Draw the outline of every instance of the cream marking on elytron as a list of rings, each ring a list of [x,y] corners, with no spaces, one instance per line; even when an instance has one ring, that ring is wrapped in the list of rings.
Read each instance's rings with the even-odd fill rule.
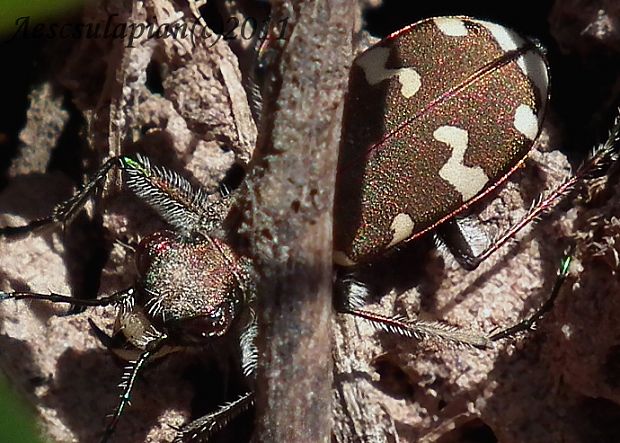
[[[497,24],[482,20],[472,20],[487,29],[492,35],[502,50],[506,52],[512,51],[526,45],[526,41],[516,33],[505,27]]]
[[[414,222],[408,214],[404,213],[400,213],[394,218],[390,227],[393,233],[393,238],[387,246],[388,248],[405,240],[411,236],[413,232],[414,226]]]
[[[537,50],[531,49],[523,55],[518,58],[516,62],[521,70],[532,82],[540,92],[540,96],[543,100],[547,96],[548,76],[547,67],[544,60],[540,55]],[[507,52],[515,50],[528,44],[523,38],[509,29],[497,24],[481,20],[473,20],[488,30],[492,35],[502,50]]]
[[[457,37],[461,36],[467,36],[468,32],[464,22],[461,19],[453,17],[437,17],[432,19],[437,27],[444,35],[451,36]]]
[[[420,76],[412,67],[404,68],[390,69],[386,68],[386,63],[389,57],[390,52],[390,48],[382,47],[377,47],[370,50],[360,56],[356,63],[364,70],[367,82],[371,85],[377,84],[396,75],[401,85],[401,94],[406,98],[410,98],[417,93],[421,86]]]
[[[538,90],[540,94],[539,97],[544,102],[547,97],[547,91],[549,82],[547,66],[544,60],[538,52],[534,50],[531,50],[518,58],[517,63]],[[545,113],[541,113],[542,116]]]
[[[449,183],[462,195],[463,201],[469,200],[482,190],[489,180],[483,170],[480,166],[471,167],[463,164],[464,159],[464,155],[468,146],[468,135],[467,131],[457,127],[445,125],[440,127],[434,131],[433,137],[437,140],[448,145],[452,150],[451,156],[439,172],[440,177]]]
[[[533,110],[528,106],[524,104],[520,104],[516,110],[514,120],[514,127],[523,135],[530,140],[535,140],[538,133],[538,119]]]

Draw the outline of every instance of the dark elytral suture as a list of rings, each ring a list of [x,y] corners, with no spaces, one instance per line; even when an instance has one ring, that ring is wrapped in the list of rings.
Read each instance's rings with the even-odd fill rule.
[[[521,322],[491,335],[472,332],[442,323],[378,314],[362,308],[370,293],[355,271],[378,256],[443,224],[439,234],[464,266],[472,269],[503,245],[512,240],[521,229],[551,209],[581,183],[617,160],[616,144],[620,133],[620,119],[616,119],[607,141],[593,151],[580,168],[557,188],[539,198],[524,217],[477,255],[467,244],[467,234],[455,217],[506,179],[520,164],[539,132],[546,95],[546,64],[533,47],[502,28],[515,45],[523,45],[501,55],[500,46],[492,42],[499,25],[461,17],[439,17],[415,24],[372,47],[355,60],[350,80],[350,105],[346,106],[335,209],[335,263],[344,268],[346,277],[337,285],[336,310],[359,317],[388,333],[416,339],[432,338],[459,345],[487,348],[494,342],[528,330],[551,308],[569,271],[570,251],[561,260],[558,276],[546,302],[533,314]],[[258,359],[256,343],[255,286],[251,259],[238,254],[229,243],[222,225],[235,194],[211,201],[203,189],[193,189],[189,182],[174,172],[152,165],[148,158],[139,155],[110,158],[77,194],[56,206],[50,217],[32,221],[25,226],[0,228],[1,237],[22,236],[47,226],[68,224],[113,168],[123,170],[128,188],[160,214],[172,230],[157,232],[143,239],[134,253],[138,275],[133,286],[95,300],[78,299],[66,295],[25,292],[0,292],[0,300],[34,299],[80,306],[115,306],[118,311],[116,334],[122,334],[140,355],[129,364],[121,384],[122,394],[100,441],[107,442],[128,403],[138,375],[152,360],[180,347],[203,346],[224,335],[237,336],[243,374],[253,389]],[[467,36],[471,30],[477,30],[467,47],[477,64],[459,64],[475,70],[464,77],[448,78],[453,83],[437,82],[433,103],[407,115],[368,146],[368,132],[354,130],[352,122],[374,118],[373,104],[353,99],[356,91],[365,96],[370,88],[386,88],[377,95],[391,94],[394,102],[414,95],[423,84],[416,80],[418,73],[412,68],[387,69],[384,65],[394,47],[426,44],[426,33],[432,33],[440,41]],[[455,97],[478,91],[495,77],[499,85],[507,86],[506,95],[527,92],[527,96],[517,98],[509,128],[491,127],[519,149],[498,158],[494,173],[470,167],[479,174],[464,185],[456,173],[464,167],[456,152],[475,142],[474,131],[443,122],[434,112]],[[204,416],[178,429],[175,442],[203,441],[253,404],[255,394],[251,390]],[[449,159],[434,175],[420,169],[426,160],[405,142],[424,117],[434,129],[425,154],[451,152]],[[398,194],[403,180],[411,189],[440,189],[419,181],[423,179],[434,180],[450,190],[441,195],[447,204],[425,219],[426,210],[416,211],[416,204],[428,206],[428,202],[413,200],[424,193]],[[517,62],[526,54],[529,62],[538,63],[540,69],[524,73]],[[386,174],[394,160],[409,161],[394,178]],[[518,88],[501,77],[505,66]],[[385,202],[369,204],[376,195],[387,196]],[[394,152],[394,145],[412,152]],[[504,106],[504,101],[488,105]],[[384,121],[396,121],[394,115]],[[526,74],[539,75],[529,79]]]

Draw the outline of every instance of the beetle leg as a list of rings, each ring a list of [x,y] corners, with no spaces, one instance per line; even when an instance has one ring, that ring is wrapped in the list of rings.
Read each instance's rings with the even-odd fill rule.
[[[470,270],[475,268],[503,245],[512,240],[519,231],[529,224],[536,221],[543,215],[548,212],[573,191],[582,182],[599,174],[601,170],[605,171],[618,160],[619,154],[616,145],[620,140],[620,116],[617,116],[605,142],[597,146],[573,174],[557,187],[549,192],[541,194],[534,202],[526,214],[516,223],[496,238],[478,255],[474,256],[471,251],[459,245],[458,239],[456,245],[452,242],[447,242],[449,249],[456,252],[455,256],[461,265]],[[446,226],[443,232],[444,236],[447,231],[452,238],[457,231],[456,222]],[[461,229],[461,240],[466,237]]]
[[[0,228],[0,236],[13,237],[24,235],[29,233],[39,228],[55,224],[65,224],[70,222],[73,217],[78,212],[112,168],[122,166],[121,161],[121,157],[113,157],[108,160],[94,175],[86,184],[83,188],[67,200],[56,205],[53,210],[50,216],[34,220],[22,226],[9,226]]]
[[[131,393],[138,375],[152,357],[167,343],[168,337],[164,334],[160,334],[149,342],[145,349],[135,361],[130,362],[123,376],[120,386],[122,390],[119,403],[112,414],[109,422],[99,443],[107,443],[113,433],[124,410],[130,403]]]
[[[239,341],[241,354],[241,365],[244,376],[248,378],[252,378],[255,376],[258,359],[258,350],[256,344],[256,339],[258,332],[258,328],[255,314],[253,310],[250,310],[250,319],[241,332]]]
[[[224,404],[214,412],[205,415],[180,428],[174,440],[174,443],[181,443],[205,441],[214,433],[226,426],[228,422],[243,412],[249,409],[254,403],[254,392],[247,392],[235,400]]]
[[[343,312],[365,319],[370,322],[377,328],[392,334],[399,335],[408,338],[414,338],[419,340],[428,339],[436,339],[453,343],[457,345],[474,347],[484,349],[490,347],[491,343],[487,337],[481,334],[456,327],[445,323],[406,318],[401,316],[386,316],[362,309],[356,308],[350,308]]]
[[[540,319],[553,308],[553,306],[560,292],[562,286],[569,273],[569,269],[572,258],[569,251],[563,258],[558,272],[558,276],[556,280],[549,296],[545,302],[530,316],[516,324],[497,333],[493,334],[489,337],[489,341],[497,341],[502,339],[514,337],[516,335],[521,332],[532,330]]]
[[[39,228],[57,223],[64,224],[68,223],[84,204],[114,167],[122,169],[126,175],[126,182],[129,189],[160,213],[165,220],[183,234],[190,235],[199,232],[209,232],[218,227],[228,211],[231,200],[223,191],[221,199],[212,202],[208,201],[208,195],[202,187],[195,188],[184,178],[172,171],[151,164],[148,158],[138,154],[135,158],[124,156],[110,158],[79,191],[67,200],[56,205],[50,216],[32,221],[22,226],[10,226],[0,228],[0,236],[13,237],[27,234]]]
[[[128,188],[160,214],[162,218],[179,232],[187,236],[191,236],[197,233],[210,232],[218,228],[228,211],[232,200],[226,192],[222,192],[222,198],[216,201],[209,201],[207,191],[201,187],[194,187],[186,179],[175,172],[152,164],[147,157],[137,154],[134,158],[126,157],[122,158]]]
[[[537,322],[547,313],[551,310],[560,292],[562,286],[569,272],[569,266],[571,262],[570,250],[562,260],[556,281],[547,300],[530,316],[514,325],[489,336],[484,335],[439,322],[424,321],[415,319],[408,319],[401,316],[385,316],[361,308],[354,303],[361,299],[358,294],[351,297],[343,304],[336,307],[340,312],[347,313],[371,322],[374,326],[389,333],[419,340],[426,339],[438,339],[454,343],[458,345],[470,346],[478,348],[489,348],[493,342],[513,337],[521,332],[532,330]],[[353,285],[349,284],[349,287],[364,288],[360,283]],[[348,300],[354,300],[348,304]]]
[[[335,307],[338,312],[355,316],[370,322],[374,326],[389,333],[415,339],[437,339],[451,342],[456,344],[481,348],[490,347],[490,341],[482,334],[460,329],[445,323],[425,321],[416,319],[410,319],[400,316],[387,316],[362,309],[370,295],[369,289],[352,274],[339,281],[340,287],[335,298],[337,302]]]

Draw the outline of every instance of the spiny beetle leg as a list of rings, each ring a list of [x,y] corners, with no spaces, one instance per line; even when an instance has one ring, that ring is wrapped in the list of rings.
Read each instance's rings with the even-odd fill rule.
[[[512,326],[490,336],[489,340],[494,342],[500,340],[513,337],[522,332],[528,331],[533,329],[538,321],[546,314],[550,312],[560,292],[560,290],[569,273],[570,264],[572,260],[572,247],[563,258],[558,271],[558,275],[550,294],[546,301],[530,316],[522,321]]]
[[[167,169],[152,165],[147,157],[137,154],[135,158],[124,156],[114,157],[108,160],[94,175],[81,190],[65,201],[55,207],[51,216],[33,221],[23,226],[0,228],[0,236],[12,236],[23,235],[43,226],[60,223],[65,224],[69,222],[114,167],[121,169],[127,174],[127,187],[152,207],[171,225],[185,236],[191,236],[197,232],[209,232],[215,229],[227,213],[230,203],[230,198],[223,194],[223,199],[209,203],[206,191],[201,188],[195,189],[187,180],[176,173]]]
[[[128,307],[133,305],[134,301],[135,289],[131,287],[113,294],[96,299],[79,299],[69,296],[53,293],[47,294],[43,294],[25,291],[15,292],[0,292],[0,301],[12,299],[15,300],[35,300],[48,301],[54,303],[65,303],[77,306],[106,306],[111,305]],[[100,443],[106,443],[112,434],[125,407],[129,404],[131,391],[138,373],[144,366],[150,357],[156,353],[165,344],[164,335],[156,338],[153,338],[146,350],[142,352],[139,358],[134,362],[132,362],[125,372],[121,386],[123,390],[119,403],[113,414],[110,422],[107,426]],[[104,333],[97,328],[96,328],[97,332]],[[95,325],[91,322],[91,326]]]
[[[71,221],[73,217],[82,207],[97,187],[105,178],[111,169],[116,166],[121,168],[122,164],[122,157],[113,157],[106,162],[94,175],[83,188],[67,200],[56,205],[53,210],[51,216],[32,221],[25,225],[21,226],[9,226],[0,228],[0,236],[13,237],[25,235],[39,228],[50,225],[57,224],[65,224]]]
[[[134,301],[135,288],[131,287],[115,293],[111,295],[97,299],[79,299],[69,296],[52,293],[48,294],[43,294],[25,291],[17,292],[0,292],[0,301],[12,299],[15,300],[35,300],[48,301],[54,303],[65,303],[80,306],[101,306],[116,305],[131,306]],[[106,443],[112,434],[125,407],[129,404],[131,391],[135,383],[136,378],[139,372],[145,365],[150,357],[159,351],[165,343],[166,336],[162,335],[152,339],[147,348],[136,361],[132,362],[125,372],[121,386],[123,390],[119,403],[113,414],[110,422],[107,426],[100,443]]]
[[[140,355],[137,360],[131,362],[125,370],[120,386],[122,391],[118,405],[114,411],[101,439],[99,443],[107,443],[112,435],[125,408],[129,405],[131,398],[131,393],[138,375],[152,357],[166,344],[168,338],[165,334],[161,334],[152,338],[147,347]]]
[[[580,183],[615,165],[619,155],[616,145],[620,138],[620,116],[617,116],[605,142],[594,148],[588,157],[571,176],[554,189],[549,192],[541,194],[534,202],[526,214],[516,223],[490,242],[488,247],[475,257],[472,250],[467,244],[467,237],[456,221],[446,223],[439,231],[441,237],[446,240],[446,244],[457,260],[464,268],[469,270],[474,269],[502,246],[513,239],[518,232],[529,224],[535,222],[543,215],[548,212],[577,188]]]
[[[489,348],[493,342],[508,338],[512,338],[521,332],[531,330],[540,319],[551,310],[569,273],[572,248],[562,259],[557,278],[547,300],[532,315],[516,324],[491,335],[487,336],[440,322],[433,322],[407,318],[400,316],[386,316],[353,306],[359,297],[358,293],[344,300],[351,300],[351,304],[347,301],[337,307],[340,312],[350,314],[368,321],[376,327],[389,333],[419,340],[430,339],[436,339],[464,346],[469,346],[482,349]],[[358,289],[364,286],[348,284]]]
[[[402,316],[387,316],[372,312],[363,308],[370,296],[370,292],[366,285],[357,279],[355,273],[349,273],[336,281],[338,285],[334,299],[335,308],[338,312],[355,316],[370,322],[375,327],[388,333],[421,340],[426,339],[435,339],[449,342],[459,345],[481,348],[488,348],[491,343],[484,335],[474,332],[460,329],[446,323],[426,321],[415,319],[409,319]]]
[[[220,227],[221,222],[228,212],[231,200],[224,191],[220,200],[210,202],[206,190],[201,187],[193,187],[189,181],[175,172],[152,164],[147,157],[137,154],[135,158],[123,157],[123,168],[127,177],[126,182],[129,189],[137,196],[158,212],[162,218],[183,236],[190,238],[200,232],[212,232]]]
[[[430,339],[436,339],[453,343],[457,345],[474,347],[484,349],[490,347],[491,343],[488,338],[481,334],[456,327],[445,323],[425,321],[397,316],[385,316],[365,310],[356,308],[351,308],[344,312],[364,319],[370,322],[377,328],[392,334],[398,335],[409,338],[414,338],[419,340]]]
[[[200,442],[207,441],[211,435],[224,427],[229,422],[237,416],[251,407],[254,402],[254,392],[247,392],[234,401],[222,405],[217,411],[203,416],[180,428],[175,438],[174,443],[179,443]]]

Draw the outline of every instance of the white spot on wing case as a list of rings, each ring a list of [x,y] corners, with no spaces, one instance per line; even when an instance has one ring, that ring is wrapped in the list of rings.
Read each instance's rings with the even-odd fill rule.
[[[440,127],[434,131],[433,137],[437,140],[448,145],[452,150],[452,155],[440,170],[439,173],[440,177],[453,186],[462,196],[463,201],[467,201],[477,195],[484,187],[487,183],[489,179],[480,166],[471,167],[463,164],[465,152],[468,146],[468,134],[466,130],[457,127],[445,125]]]
[[[541,100],[546,100],[549,80],[547,64],[544,58],[538,49],[532,48],[518,58],[516,62],[523,73],[529,78],[539,91]],[[472,20],[485,28],[489,31],[503,51],[511,51],[519,49],[528,44],[528,41],[515,32],[501,25],[481,20]]]
[[[482,20],[471,20],[475,23],[477,23],[487,29],[492,35],[497,42],[501,49],[507,52],[510,51],[515,50],[526,45],[526,40],[522,38],[519,34],[501,25]]]
[[[448,36],[458,37],[467,36],[468,31],[464,23],[460,18],[454,17],[434,17],[433,21],[437,28],[444,34]]]
[[[538,90],[540,98],[544,101],[547,100],[549,79],[548,72],[548,67],[545,60],[538,50],[532,49],[517,59],[517,64],[525,74],[532,82]]]
[[[538,119],[533,110],[527,105],[522,104],[516,108],[514,119],[514,127],[529,140],[535,140],[538,133],[539,127]]]
[[[406,98],[410,98],[416,94],[421,86],[421,81],[420,76],[414,68],[410,67],[394,69],[389,69],[385,67],[390,53],[390,49],[386,47],[376,47],[368,50],[357,59],[356,64],[363,69],[368,83],[374,85],[394,76],[397,76],[401,86],[401,94]]]
[[[413,233],[414,226],[414,222],[408,214],[404,213],[400,213],[394,218],[390,227],[393,232],[393,237],[389,244],[388,243],[388,248],[405,240],[409,238]]]

